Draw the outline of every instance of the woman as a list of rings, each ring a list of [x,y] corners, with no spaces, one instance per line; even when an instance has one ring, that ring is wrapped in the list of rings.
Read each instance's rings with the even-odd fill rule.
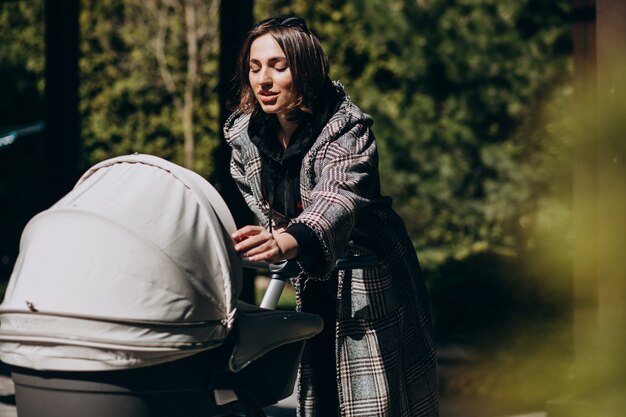
[[[233,235],[238,253],[255,261],[297,260],[303,272],[292,281],[296,289],[298,309],[323,315],[326,329],[307,344],[300,370],[298,392],[298,414],[302,416],[436,416],[438,407],[436,360],[425,286],[416,255],[403,223],[391,207],[391,200],[380,193],[376,143],[371,129],[372,119],[351,102],[340,84],[330,82],[328,59],[317,38],[309,31],[304,20],[296,17],[278,17],[259,22],[250,32],[241,51],[239,66],[240,91],[235,111],[224,126],[225,136],[232,149],[231,173],[247,203],[259,219],[262,226],[245,226]],[[374,253],[381,259],[381,265],[360,270],[332,272],[337,258],[346,254]]]

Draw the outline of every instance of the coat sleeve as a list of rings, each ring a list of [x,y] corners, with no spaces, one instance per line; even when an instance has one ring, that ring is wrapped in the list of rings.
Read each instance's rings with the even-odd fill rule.
[[[306,256],[298,256],[301,268],[310,277],[322,279],[330,276],[336,261],[346,246],[360,210],[372,203],[372,199],[379,194],[379,190],[377,150],[373,134],[366,123],[359,123],[333,140],[328,142],[317,151],[314,164],[316,176],[316,181],[311,193],[311,204],[290,224],[304,224],[314,231],[321,244],[325,262],[309,262]]]
[[[267,218],[260,208],[259,208],[253,195],[251,186],[249,181],[246,177],[246,172],[245,168],[246,164],[246,159],[242,147],[238,145],[237,141],[232,141],[230,144],[232,149],[230,165],[230,174],[242,195],[247,205],[257,217],[262,224],[267,224]]]

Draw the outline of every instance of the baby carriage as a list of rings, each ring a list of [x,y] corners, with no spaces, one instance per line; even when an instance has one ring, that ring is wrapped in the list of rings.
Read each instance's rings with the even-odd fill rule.
[[[81,177],[74,189],[49,209],[35,216],[23,231],[18,258],[0,309],[0,359],[11,366],[19,417],[197,417],[208,417],[242,413],[248,416],[263,415],[261,409],[291,395],[304,342],[322,330],[322,319],[314,314],[269,310],[238,301],[242,277],[242,262],[232,248],[231,234],[236,226],[223,200],[211,185],[195,173],[154,156],[134,154],[107,160],[91,168]]]

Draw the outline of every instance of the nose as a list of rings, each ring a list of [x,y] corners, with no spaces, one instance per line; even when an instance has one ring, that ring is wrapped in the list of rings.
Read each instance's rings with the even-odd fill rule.
[[[272,81],[270,71],[265,67],[259,71],[259,74],[258,83],[264,86],[273,84],[272,83]]]

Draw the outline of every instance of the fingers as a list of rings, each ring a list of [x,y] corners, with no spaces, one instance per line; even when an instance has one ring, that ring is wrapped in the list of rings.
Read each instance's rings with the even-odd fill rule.
[[[289,233],[284,233],[280,234],[274,234],[271,239],[249,251],[245,254],[253,261],[263,261],[274,262],[291,259],[297,256],[298,248],[298,244],[296,239]]]
[[[271,239],[273,239],[272,235],[266,232],[243,238],[243,239],[236,243],[234,248],[238,252],[246,252],[252,249],[261,245]]]
[[[281,233],[275,230],[272,234],[261,226],[248,225],[236,231],[232,236],[235,242],[234,249],[242,256],[246,257],[252,262],[261,261],[276,262],[281,260],[293,258],[297,252],[297,243],[293,237],[287,233]]]
[[[249,257],[267,252],[278,247],[272,239],[265,241],[259,241],[258,244],[252,245],[248,248],[239,252],[244,256]]]
[[[232,238],[237,242],[242,240],[249,236],[254,235],[265,232],[264,228],[260,226],[251,225],[247,225],[238,230],[232,234]]]
[[[254,226],[250,225],[242,228],[235,232],[232,236],[236,243],[234,248],[240,255],[248,258],[252,261],[271,261],[278,258],[280,250],[277,245],[272,234],[260,226]]]
[[[243,256],[254,262],[259,261],[264,261],[273,262],[281,260],[281,255],[282,253],[276,241],[272,238],[270,234],[266,234],[271,238],[265,241],[259,241],[256,239],[250,238],[244,242],[248,243],[249,240],[255,240],[255,242],[250,242],[259,244],[251,244],[249,248],[239,252],[241,256]]]
[[[281,260],[281,254],[280,250],[276,245],[272,245],[266,244],[250,251],[245,255],[250,261],[257,262],[261,261],[274,262]]]

